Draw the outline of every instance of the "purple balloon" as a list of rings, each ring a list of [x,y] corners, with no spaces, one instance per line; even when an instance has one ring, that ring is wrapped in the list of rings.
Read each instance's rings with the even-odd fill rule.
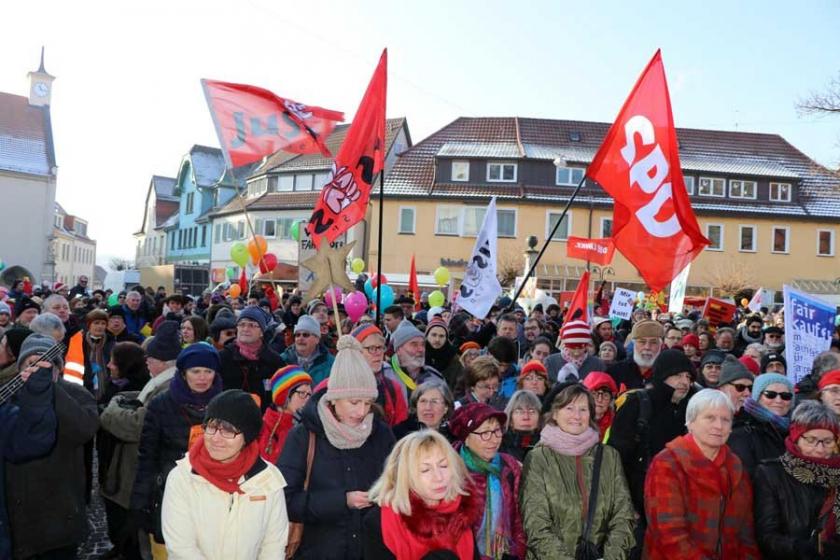
[[[366,311],[368,306],[368,301],[364,294],[355,290],[354,292],[347,294],[344,299],[344,304],[345,310],[349,318],[354,322],[358,321]]]

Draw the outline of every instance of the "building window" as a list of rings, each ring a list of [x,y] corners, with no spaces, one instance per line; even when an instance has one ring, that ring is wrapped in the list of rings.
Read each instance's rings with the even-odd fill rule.
[[[207,243],[207,238],[206,240],[207,234],[207,226],[203,224],[202,228],[201,245],[202,247],[206,247]]]
[[[745,225],[741,225],[739,228],[739,252],[756,252],[756,230],[755,226]]]
[[[600,222],[600,238],[607,238],[612,237],[612,227],[613,223],[612,218],[601,217]]]
[[[221,240],[221,236],[222,224],[218,223],[214,225],[214,234],[213,243],[216,244],[220,242]]]
[[[189,215],[193,213],[194,199],[194,194],[195,193],[191,192],[186,194],[186,207],[185,214]]]
[[[725,180],[720,178],[699,177],[698,194],[702,196],[725,197]]]
[[[577,186],[584,177],[585,170],[584,168],[570,167],[558,167],[556,170],[556,185],[561,186]]]
[[[513,163],[489,163],[487,167],[487,182],[516,182],[517,178],[517,164]]]
[[[737,180],[729,180],[729,193],[731,198],[755,199],[757,196],[757,184],[755,181]]]
[[[462,221],[461,219],[462,227],[461,235],[470,237],[477,236],[483,224],[486,213],[486,207],[468,206],[463,207]],[[515,237],[516,233],[516,211],[512,209],[497,208],[497,237]]]
[[[459,223],[461,213],[459,207],[449,206],[438,206],[436,209],[436,218],[435,235],[459,235]]]
[[[287,175],[279,175],[277,183],[277,192],[289,192],[294,190],[294,175],[289,174]]]
[[[792,194],[791,184],[787,183],[779,183],[771,182],[769,185],[769,197],[771,201],[778,202],[791,202],[791,192]]]
[[[469,181],[469,173],[470,165],[468,161],[452,161],[451,166],[451,177],[453,182],[465,182]]]
[[[175,236],[174,231],[170,231],[172,232],[169,232],[170,238],[170,251],[174,251],[175,249]]]
[[[415,234],[415,207],[400,207],[398,233],[401,234]]]
[[[497,237],[516,237],[516,219],[517,217],[516,210],[512,209],[497,209]]]
[[[706,236],[710,243],[706,249],[713,251],[724,251],[724,226],[720,224],[706,224]]]
[[[695,186],[695,178],[692,176],[684,176],[684,181],[686,189],[687,194],[692,195],[694,194]]]
[[[330,181],[331,176],[331,172],[319,172],[314,174],[313,184],[314,190],[319,191]]]
[[[245,224],[244,220],[241,220],[237,222],[237,233],[236,235],[239,240],[245,239]]]
[[[817,230],[817,256],[834,256],[835,252],[834,241],[834,230]]]
[[[567,240],[571,232],[571,214],[567,213],[554,235],[551,239],[564,241]],[[561,213],[552,212],[548,212],[547,222],[546,237],[549,235],[560,217]]]
[[[294,191],[313,191],[313,174],[301,174],[299,175],[295,175],[294,182]]]
[[[772,230],[772,252],[775,253],[787,254],[789,251],[789,228],[782,226],[774,226]]]
[[[60,215],[56,215],[55,218],[54,223],[55,227],[60,228],[62,227],[62,218]]]
[[[268,220],[262,220],[263,224],[262,230],[264,237],[269,238],[275,238],[276,234],[276,222],[273,218]],[[258,227],[258,232],[260,229]]]
[[[288,240],[293,238],[291,233],[292,227],[295,222],[308,221],[308,217],[286,217],[276,219],[277,229],[276,234],[279,239]],[[301,224],[300,228],[300,232],[302,232],[305,224]]]

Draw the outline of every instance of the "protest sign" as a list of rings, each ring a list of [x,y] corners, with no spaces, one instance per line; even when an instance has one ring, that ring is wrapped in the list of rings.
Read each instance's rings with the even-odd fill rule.
[[[637,295],[635,292],[622,288],[616,288],[610,307],[609,314],[611,318],[615,317],[626,320],[630,320]]]
[[[731,323],[734,318],[737,309],[736,305],[732,302],[710,296],[706,301],[703,312],[702,317],[708,321],[711,327],[716,327],[722,324],[726,324]]]
[[[668,311],[672,313],[682,313],[684,303],[687,284],[691,263],[689,263],[674,279],[671,283],[670,290],[670,294]]]
[[[815,357],[820,353],[829,349],[836,315],[836,307],[813,296],[784,285],[783,290],[785,330],[785,355],[787,363],[787,375],[792,382],[797,383],[805,376],[809,374]]]

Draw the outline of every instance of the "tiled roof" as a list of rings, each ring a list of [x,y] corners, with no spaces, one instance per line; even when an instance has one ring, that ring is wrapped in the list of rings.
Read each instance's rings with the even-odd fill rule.
[[[27,97],[19,96],[0,92],[0,169],[8,171],[47,176],[52,174],[52,169],[55,165],[55,158],[52,143],[50,117],[48,107],[39,107],[31,106]]]
[[[265,193],[257,198],[245,198],[244,203],[248,211],[263,210],[306,209],[312,209],[317,201],[320,193],[316,191],[303,191],[299,192]],[[220,216],[242,212],[242,204],[241,206],[242,195],[235,197],[222,208],[212,212],[212,216]]]
[[[172,200],[157,200],[155,207],[155,223],[156,225],[155,229],[160,229],[161,225],[169,219],[173,214],[177,214],[179,209],[179,199],[176,198]]]
[[[152,185],[154,189],[156,198],[158,201],[168,199],[177,200],[177,197],[174,193],[177,180],[173,178],[154,175],[152,178]]]
[[[495,195],[503,199],[513,199],[556,202],[568,197],[574,189],[567,187],[520,184],[491,185],[470,183],[435,184],[435,156],[451,156],[487,158],[498,157],[552,161],[559,156],[571,163],[590,163],[610,125],[606,123],[510,117],[460,117],[401,154],[385,180],[386,196],[487,199]],[[772,203],[726,199],[692,198],[692,205],[698,213],[727,211],[756,214],[784,214],[803,217],[840,217],[840,177],[817,164],[778,135],[772,134],[691,129],[677,129],[682,167],[689,172],[769,177],[799,181],[798,198],[794,203]],[[611,205],[613,200],[594,183],[583,190],[576,203]],[[513,147],[521,146],[524,157],[513,156]]]
[[[252,172],[251,177],[261,176],[269,172],[304,171],[317,170],[329,170],[332,165],[332,160],[324,157],[320,154],[291,154],[287,152],[279,151],[269,157]],[[325,142],[328,149],[335,156],[344,140],[350,125],[350,123],[338,125]],[[402,118],[386,119],[386,152],[390,150],[399,130],[404,126],[406,119]]]

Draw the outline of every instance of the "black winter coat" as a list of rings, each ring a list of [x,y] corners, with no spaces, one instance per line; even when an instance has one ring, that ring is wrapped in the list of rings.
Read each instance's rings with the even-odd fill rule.
[[[759,419],[749,414],[745,410],[741,410],[735,417],[732,432],[727,442],[729,447],[740,459],[745,469],[752,478],[758,465],[762,460],[779,458],[785,451],[784,441],[787,435],[786,431],[778,429],[770,423]]]
[[[306,523],[302,542],[295,558],[301,560],[359,560],[363,558],[362,539],[362,520],[365,510],[349,509],[346,503],[346,493],[352,491],[367,491],[381,474],[385,460],[395,442],[391,429],[381,420],[375,419],[371,434],[361,448],[341,450],[333,446],[326,437],[317,409],[317,403],[326,391],[322,390],[311,398],[301,413],[301,422],[291,430],[277,464],[287,483],[285,490],[286,505],[290,521]],[[306,460],[310,430],[317,436],[309,489],[304,492],[303,487],[306,471]]]
[[[280,355],[266,345],[261,348],[257,361],[248,361],[240,352],[234,340],[229,343],[219,352],[221,363],[221,374],[224,390],[239,389],[259,396],[261,400],[261,408],[263,413],[272,402],[271,393],[267,383],[276,371],[286,365]]]
[[[631,354],[627,359],[610,364],[607,368],[607,372],[612,376],[619,388],[623,384],[627,390],[644,388],[648,383],[642,376],[641,369],[635,362]]]
[[[137,470],[130,501],[130,509],[149,511],[153,518],[146,520],[153,523],[155,528],[159,526],[161,502],[166,479],[176,462],[185,456],[188,449],[189,436],[191,428],[203,422],[204,410],[182,405],[176,401],[169,389],[151,400],[147,405],[139,447]],[[156,537],[158,543],[163,543],[163,536],[159,533]]]
[[[6,472],[7,502],[14,558],[27,558],[56,549],[79,544],[84,541],[88,530],[85,499],[86,475],[83,453],[85,445],[93,439],[99,425],[96,401],[82,385],[60,380],[55,385],[55,413],[58,421],[55,445],[47,456],[20,464],[8,464]]]
[[[640,396],[636,391],[625,394],[625,402],[618,406],[607,443],[619,451],[633,502],[637,512],[644,515],[644,483],[648,467],[653,457],[665,448],[666,444],[675,438],[686,433],[686,411],[688,402],[696,391],[692,386],[688,395],[677,404],[672,404],[673,388],[661,382],[645,390],[649,397],[651,410],[647,431],[648,435],[645,439],[638,429],[638,421],[640,414]]]
[[[816,537],[811,537],[818,526],[819,513],[828,495],[827,489],[818,486],[802,483],[787,474],[778,458],[763,461],[757,466],[754,477],[755,529],[758,545],[765,560],[808,560],[819,557],[816,553]],[[823,558],[840,558],[840,537],[826,545],[834,550],[825,550]]]

